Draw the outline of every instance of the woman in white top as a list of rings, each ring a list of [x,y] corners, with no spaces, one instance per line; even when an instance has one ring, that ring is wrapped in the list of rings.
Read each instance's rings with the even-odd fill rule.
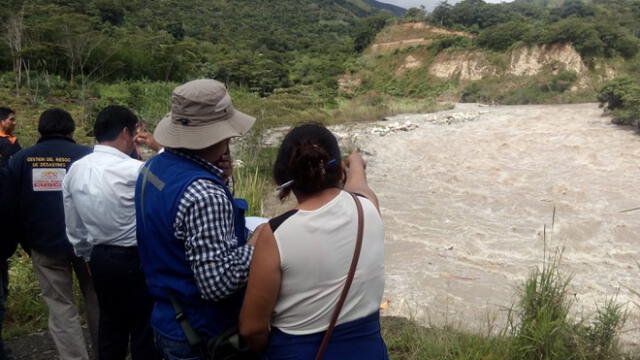
[[[384,285],[384,258],[383,243],[384,233],[376,196],[366,183],[364,159],[354,152],[344,164],[335,136],[321,125],[307,124],[291,129],[280,148],[274,168],[274,178],[281,190],[280,197],[285,199],[292,191],[299,203],[295,208],[271,220],[256,232],[257,237],[246,294],[240,318],[240,331],[254,351],[263,352],[266,359],[314,359],[344,286],[356,244],[358,217],[356,205],[349,192],[357,194],[363,207],[364,221],[363,242],[355,275],[323,359],[387,359],[387,349],[380,334],[379,311]],[[342,190],[343,174],[347,176]]]

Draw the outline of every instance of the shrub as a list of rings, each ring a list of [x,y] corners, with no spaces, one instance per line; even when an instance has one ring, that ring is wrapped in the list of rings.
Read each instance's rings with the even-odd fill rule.
[[[462,91],[461,96],[461,102],[470,103],[476,102],[483,103],[489,102],[492,98],[483,92],[483,86],[478,82],[472,82],[467,85]]]
[[[571,355],[567,346],[571,329],[568,319],[569,310],[571,305],[568,294],[568,288],[571,278],[562,276],[558,270],[559,256],[542,265],[542,269],[536,269],[525,282],[521,290],[521,294],[516,313],[518,323],[515,329],[513,349],[515,358],[524,360],[529,359],[533,360],[546,359],[568,359]]]
[[[624,306],[616,302],[614,297],[607,299],[602,307],[599,307],[592,321],[577,321],[569,317],[572,301],[569,292],[570,276],[563,276],[559,270],[561,254],[557,252],[555,256],[545,257],[545,262],[542,267],[535,270],[525,281],[521,289],[518,305],[509,316],[513,338],[510,359],[532,360],[571,359],[587,360],[624,358],[618,348],[618,334],[627,319],[627,312]]]
[[[449,37],[435,41],[428,47],[436,53],[442,52],[440,51],[451,48],[468,48],[472,46],[473,42],[471,38],[460,36],[455,37]]]
[[[109,105],[120,105],[129,107],[144,121],[153,129],[159,120],[170,110],[170,98],[172,90],[178,84],[170,82],[156,82],[134,81],[132,82],[122,82],[97,86],[96,91],[96,99],[91,107],[89,116],[92,123],[99,111]]]
[[[11,266],[9,272],[9,294],[6,306],[7,310],[5,320],[5,336],[9,337],[24,334],[37,329],[44,329],[47,325],[47,316],[48,312],[32,268],[31,261],[27,254],[20,249],[11,260]]]
[[[564,70],[554,75],[547,81],[541,85],[541,89],[545,91],[562,93],[570,89],[571,87],[576,81],[578,77],[576,73],[572,71]]]
[[[604,306],[598,308],[595,318],[585,330],[587,343],[585,346],[590,357],[594,359],[612,359],[619,355],[617,334],[627,320],[628,313],[625,307],[615,301],[615,297],[611,297],[605,301]]]
[[[600,103],[600,107],[604,107],[606,111],[612,112],[614,116],[614,122],[626,125],[640,126],[640,84],[637,80],[626,77],[621,77],[608,82],[600,91],[598,95],[598,100]]]
[[[533,26],[530,24],[524,24],[520,21],[513,21],[506,23],[497,25],[482,31],[476,39],[478,45],[496,51],[503,51],[508,49],[515,43],[524,39],[526,35],[532,31]]]

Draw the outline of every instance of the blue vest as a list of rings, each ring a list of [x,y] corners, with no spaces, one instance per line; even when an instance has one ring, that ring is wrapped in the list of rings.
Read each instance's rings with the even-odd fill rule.
[[[234,230],[240,247],[246,244],[244,213],[247,207],[243,199],[234,199],[228,188],[221,179],[196,163],[167,151],[147,161],[137,181],[135,201],[136,205],[137,238],[141,262],[149,290],[154,299],[154,305],[151,321],[153,328],[163,336],[178,341],[185,341],[186,337],[175,317],[175,312],[169,300],[170,292],[179,301],[187,318],[198,332],[210,336],[215,336],[228,327],[237,324],[244,291],[239,292],[221,301],[216,302],[203,300],[189,264],[186,259],[184,241],[178,240],[174,234],[174,224],[180,199],[188,186],[198,179],[206,179],[214,182],[222,187],[233,206],[234,216]]]

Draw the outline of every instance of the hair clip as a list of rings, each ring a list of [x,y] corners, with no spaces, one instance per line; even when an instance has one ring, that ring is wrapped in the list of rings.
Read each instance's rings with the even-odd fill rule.
[[[277,192],[278,191],[281,191],[291,186],[294,182],[294,180],[290,180],[276,187]]]
[[[337,163],[337,160],[336,159],[332,159],[328,161],[327,166],[328,167],[330,167]]]

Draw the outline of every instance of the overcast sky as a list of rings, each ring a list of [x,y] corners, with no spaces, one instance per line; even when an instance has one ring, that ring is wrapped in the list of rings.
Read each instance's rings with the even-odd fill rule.
[[[379,1],[392,4],[406,8],[414,7],[418,7],[423,4],[428,10],[431,10],[437,6],[440,2],[439,0],[377,0]],[[485,0],[486,2],[495,3],[505,2],[509,2],[512,0]],[[452,4],[459,2],[461,0],[449,0],[449,3]]]

